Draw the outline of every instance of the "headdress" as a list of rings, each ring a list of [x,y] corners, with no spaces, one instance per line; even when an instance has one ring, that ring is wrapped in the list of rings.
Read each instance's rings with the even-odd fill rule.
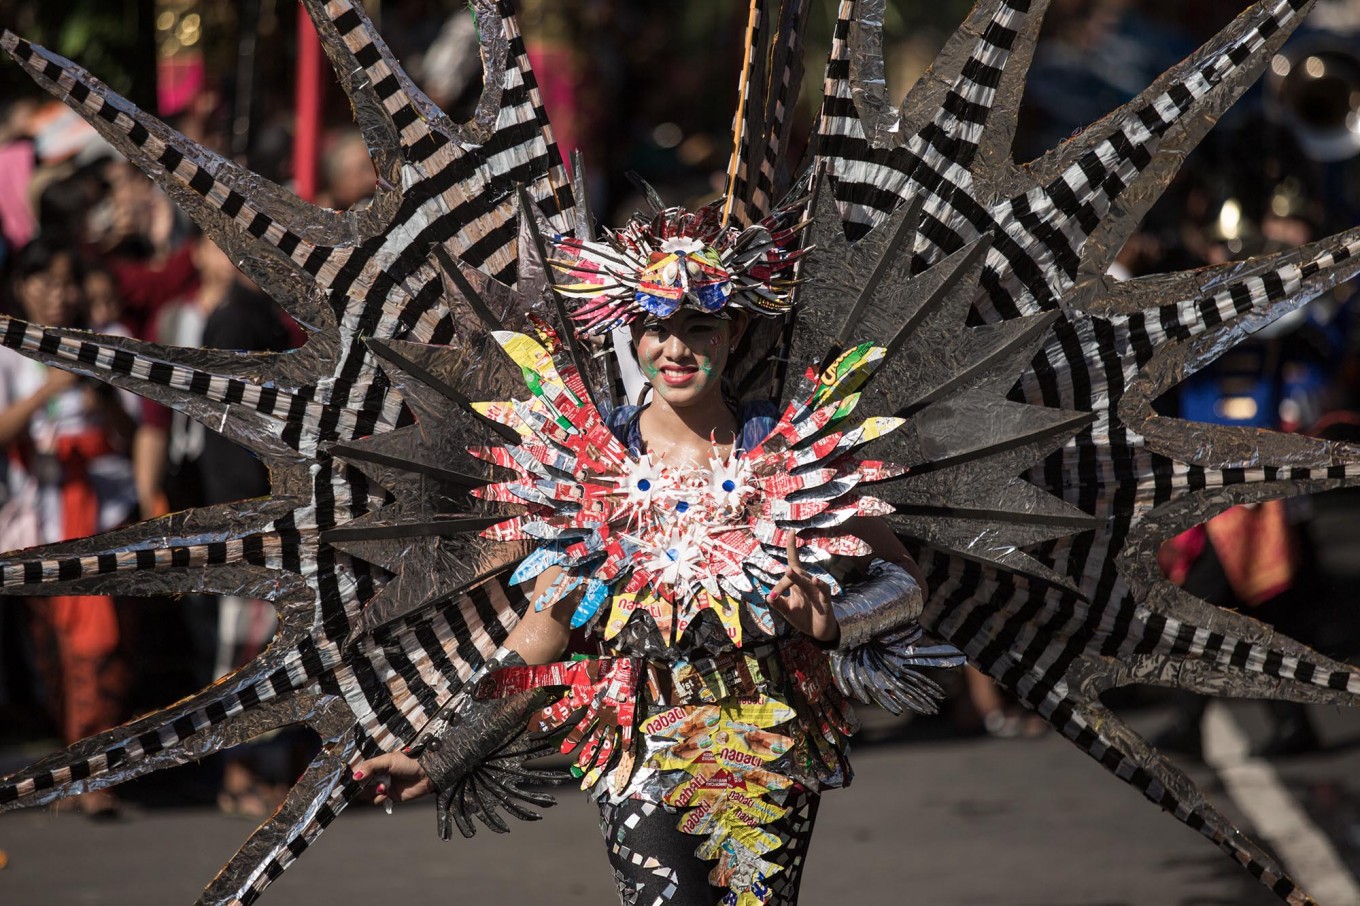
[[[600,334],[645,315],[667,318],[684,306],[715,315],[733,309],[773,316],[789,312],[794,266],[805,250],[795,246],[801,227],[801,206],[790,206],[742,230],[721,221],[725,200],[720,199],[693,212],[675,206],[648,216],[636,214],[619,230],[606,232],[605,241],[590,241],[573,237],[559,237],[552,242],[558,254],[550,262],[560,275],[556,281],[556,292],[579,303],[570,313],[582,335]]]

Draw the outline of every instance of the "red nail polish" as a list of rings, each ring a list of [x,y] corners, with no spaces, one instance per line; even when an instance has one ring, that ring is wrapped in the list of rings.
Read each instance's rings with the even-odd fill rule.
[[[365,776],[364,772],[360,771],[355,771],[352,776],[354,780],[358,781],[363,780]]]
[[[386,794],[386,788],[385,784],[380,783],[376,788],[377,794]]]

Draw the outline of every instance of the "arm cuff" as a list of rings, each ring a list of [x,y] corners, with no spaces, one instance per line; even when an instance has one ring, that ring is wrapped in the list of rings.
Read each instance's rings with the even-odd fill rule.
[[[914,623],[922,613],[924,602],[921,590],[914,578],[902,566],[876,558],[870,564],[866,575],[857,581],[845,584],[841,594],[832,599],[832,608],[839,625],[840,638],[836,649],[846,651],[867,643],[873,638]]]

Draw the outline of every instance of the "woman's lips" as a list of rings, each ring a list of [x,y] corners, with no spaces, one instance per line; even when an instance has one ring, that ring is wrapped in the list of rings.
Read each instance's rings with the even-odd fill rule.
[[[687,385],[694,380],[700,370],[696,367],[666,366],[658,370],[662,380],[669,386],[675,387]]]

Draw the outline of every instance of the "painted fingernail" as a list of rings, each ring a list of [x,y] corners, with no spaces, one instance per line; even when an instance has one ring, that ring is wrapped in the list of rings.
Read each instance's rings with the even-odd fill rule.
[[[366,775],[361,771],[355,771],[352,776],[354,780],[359,781],[363,780]]]
[[[379,783],[376,788],[376,792],[381,795],[386,795],[386,785]]]

